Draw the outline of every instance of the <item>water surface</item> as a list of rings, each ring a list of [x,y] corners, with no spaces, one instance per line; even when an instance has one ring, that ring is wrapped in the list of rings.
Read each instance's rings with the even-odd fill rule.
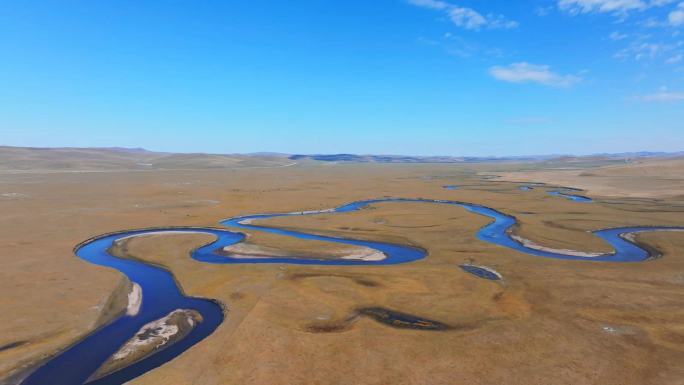
[[[576,202],[580,202],[585,203],[592,202],[594,201],[590,198],[585,196],[574,194],[567,193],[555,190],[553,191],[548,191],[548,194],[556,196],[559,196]]]

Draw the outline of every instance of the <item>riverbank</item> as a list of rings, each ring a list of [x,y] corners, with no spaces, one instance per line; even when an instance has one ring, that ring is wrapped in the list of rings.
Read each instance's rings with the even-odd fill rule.
[[[202,317],[197,311],[189,309],[177,309],[160,319],[151,322],[145,325],[130,339],[108,360],[97,370],[89,380],[90,381],[96,380],[106,376],[118,370],[122,369],[171,346],[185,337],[202,321]]]
[[[187,252],[210,239],[197,235],[194,242],[184,243],[182,235],[137,240],[139,248],[130,250],[140,258],[168,268],[190,295],[217,298],[230,306],[230,317],[213,335],[180,356],[135,381],[137,385],[204,382],[221,384],[262,383],[281,385],[302,382],[334,382],[418,384],[418,379],[445,384],[457,377],[470,384],[542,383],[556,377],[563,384],[606,384],[637,385],[675,382],[682,359],[679,320],[684,317],[681,291],[680,234],[668,233],[639,235],[663,252],[664,257],[647,263],[621,264],[574,262],[530,257],[479,241],[473,235],[490,220],[445,205],[390,204],[343,215],[302,216],[269,220],[266,224],[352,238],[364,238],[427,247],[431,255],[417,263],[390,267],[320,267],[281,265],[207,265],[188,258]],[[537,191],[520,192],[515,184],[481,180],[465,172],[469,166],[339,165],[322,167],[290,167],[276,170],[180,172],[117,174],[116,184],[108,174],[0,176],[7,190],[28,194],[28,199],[0,202],[4,262],[0,285],[5,301],[0,319],[0,345],[10,347],[0,352],[0,365],[13,366],[20,355],[52,351],[47,344],[15,342],[49,340],[60,348],[84,333],[97,318],[95,306],[110,295],[121,276],[110,269],[88,264],[72,255],[73,245],[91,236],[121,229],[172,226],[214,226],[222,218],[253,213],[323,209],[351,201],[389,195],[461,200],[490,206],[516,217],[523,224],[520,235],[552,248],[601,251],[608,245],[587,230],[630,225],[681,225],[682,210],[672,201],[617,200],[620,204],[581,205]],[[332,321],[346,319],[356,308],[377,306],[455,325],[496,317],[496,324],[465,333],[398,330],[364,317],[343,333],[310,333],[306,327],[326,316]],[[456,267],[472,258],[479,264],[495,267],[506,279],[506,287],[475,278]],[[603,331],[605,325],[635,329],[629,339]],[[211,206],[188,205],[187,200],[210,200],[222,202]],[[518,348],[524,345],[535,359],[532,366]],[[454,191],[443,190],[444,183],[466,186]]]
[[[516,241],[526,248],[542,251],[550,253],[563,254],[571,256],[587,258],[592,258],[599,257],[605,254],[602,253],[588,252],[566,249],[562,249],[547,247],[538,244],[531,240],[527,239],[515,234],[511,231],[509,234],[510,238]]]
[[[345,260],[368,261],[381,261],[387,258],[385,254],[376,250],[367,247],[357,246],[338,247],[327,245],[322,249],[319,248],[306,250],[292,251],[249,243],[239,243],[221,249],[220,253],[228,258],[243,259],[250,259],[255,258],[259,259],[280,258],[299,258],[303,260],[311,259],[314,260],[333,260],[340,259]]]
[[[136,296],[140,293],[138,288],[124,276],[122,276],[112,292],[102,302],[95,307],[99,312],[96,320],[88,331],[79,335],[74,336],[67,346],[59,347],[51,351],[47,351],[43,354],[30,356],[28,358],[18,362],[15,367],[7,371],[4,375],[1,373],[0,385],[18,385],[30,374],[38,368],[56,356],[67,350],[72,346],[118,318],[124,315],[129,311],[134,311],[139,307],[140,303],[136,303]],[[16,345],[12,348],[30,348],[33,342],[27,341]],[[36,341],[39,345],[42,341]]]

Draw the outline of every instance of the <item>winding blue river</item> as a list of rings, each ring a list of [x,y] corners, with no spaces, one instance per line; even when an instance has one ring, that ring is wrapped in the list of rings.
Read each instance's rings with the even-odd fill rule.
[[[548,191],[548,194],[556,196],[559,196],[576,202],[580,202],[585,203],[592,202],[594,201],[590,198],[585,196],[574,194],[566,193],[559,191],[553,190],[555,191]]]
[[[146,263],[112,256],[108,251],[114,241],[127,237],[173,232],[187,233],[198,232],[212,235],[217,239],[191,252],[196,261],[218,264],[270,263],[275,264],[340,265],[387,265],[414,262],[428,255],[424,249],[402,245],[319,235],[251,224],[252,221],[278,217],[352,212],[372,204],[388,202],[441,204],[461,207],[473,213],[487,217],[493,220],[477,232],[477,239],[534,256],[574,260],[614,262],[639,262],[653,257],[648,251],[627,238],[628,234],[664,230],[684,230],[684,227],[626,227],[594,231],[595,235],[605,240],[614,248],[615,252],[589,257],[525,246],[511,237],[510,230],[516,222],[515,218],[485,206],[449,200],[385,198],[354,202],[328,210],[288,213],[262,214],[237,217],[221,221],[222,226],[261,231],[299,238],[370,247],[384,253],[387,258],[377,261],[349,260],[345,259],[328,260],[290,257],[284,258],[232,258],[220,255],[216,251],[224,247],[241,242],[246,236],[242,233],[219,229],[190,227],[135,230],[105,235],[88,240],[75,248],[77,256],[91,263],[116,269],[142,288],[142,306],[136,316],[124,315],[96,331],[62,352],[34,371],[23,381],[21,385],[69,385],[89,383],[96,384],[122,384],[171,360],[212,333],[224,320],[224,312],[220,304],[212,300],[185,296],[169,271]],[[194,309],[204,318],[185,338],[154,354],[125,368],[94,381],[87,382],[98,368],[144,325],[165,316],[176,309]]]

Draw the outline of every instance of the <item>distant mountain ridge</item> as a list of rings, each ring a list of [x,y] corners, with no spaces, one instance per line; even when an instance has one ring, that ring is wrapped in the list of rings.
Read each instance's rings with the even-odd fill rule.
[[[538,162],[554,160],[561,160],[566,161],[594,159],[615,160],[640,158],[663,157],[677,157],[684,156],[684,152],[675,152],[671,153],[663,152],[651,152],[643,151],[641,152],[631,152],[610,154],[609,153],[581,156],[552,154],[554,155],[547,155],[509,156],[497,157],[493,156],[485,157],[476,157],[466,156],[462,157],[448,156],[414,156],[392,155],[366,155],[344,154],[322,154],[302,155],[300,154],[288,156],[292,160],[309,160],[325,162],[344,162],[367,163],[484,163],[507,162]]]
[[[599,154],[586,156],[556,155],[505,156],[507,157],[436,156],[376,155],[338,154],[297,154],[293,155],[271,152],[239,154],[176,153],[151,151],[141,148],[126,148],[120,147],[98,148],[44,148],[0,146],[0,171],[25,171],[29,170],[62,171],[144,170],[248,168],[253,167],[278,167],[291,166],[298,163],[356,163],[429,164],[502,163],[553,163],[557,167],[572,167],[588,162],[615,163],[648,158],[667,158],[684,157],[684,152],[651,152],[647,151],[610,154]]]
[[[202,169],[214,169],[260,167],[278,167],[292,163],[286,156],[264,155],[255,156],[234,154],[204,154],[153,152],[140,148],[35,148],[0,146],[0,171],[29,171],[33,170],[50,171],[92,171],[137,170]]]

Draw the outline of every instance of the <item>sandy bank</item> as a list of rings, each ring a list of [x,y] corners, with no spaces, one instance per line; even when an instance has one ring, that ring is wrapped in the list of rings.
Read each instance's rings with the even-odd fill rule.
[[[132,238],[144,236],[164,235],[173,234],[206,234],[205,232],[199,231],[187,231],[165,230],[159,230],[161,231],[143,233],[141,234],[135,234],[119,238],[115,241],[113,245],[118,246],[124,241]]]
[[[145,325],[130,339],[108,360],[103,364],[93,376],[90,380],[101,378],[111,373],[135,363],[160,350],[167,348],[183,338],[192,331],[197,324],[202,321],[202,317],[197,311],[188,309],[177,309],[160,319],[151,322]]]
[[[142,289],[138,283],[132,283],[131,289],[128,295],[128,304],[126,310],[126,314],[129,316],[134,316],[138,314],[142,303]]]
[[[510,234],[510,237],[521,244],[525,247],[532,249],[546,252],[562,254],[574,256],[579,257],[584,257],[588,258],[597,257],[605,255],[601,253],[585,252],[575,250],[565,249],[559,249],[542,246],[530,240],[524,238],[520,236],[514,234]]]
[[[233,245],[224,247],[220,252],[227,257],[236,259],[275,258],[323,259],[328,260],[338,259],[368,261],[380,261],[386,259],[386,254],[371,248],[359,246],[353,246],[342,248],[329,248],[321,250],[314,250],[297,253],[276,248],[246,243],[240,243]]]

